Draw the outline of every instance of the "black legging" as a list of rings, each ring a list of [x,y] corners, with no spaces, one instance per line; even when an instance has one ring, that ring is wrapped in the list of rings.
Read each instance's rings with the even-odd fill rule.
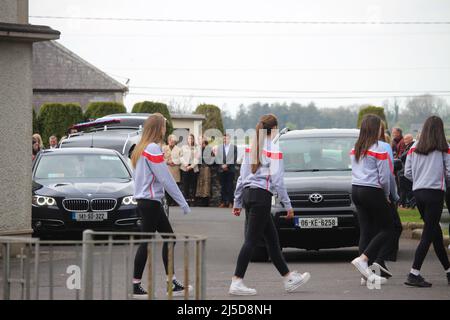
[[[391,196],[391,199],[390,197],[391,202],[389,205],[393,221],[394,231],[392,242],[392,246],[390,248],[388,255],[386,258],[386,260],[396,261],[397,253],[399,249],[399,242],[403,229],[400,217],[398,211],[397,206],[394,201]]]
[[[431,243],[433,243],[434,249],[436,254],[445,270],[450,269],[450,264],[444,244],[442,231],[439,223],[442,213],[445,192],[439,190],[425,189],[421,189],[419,190],[415,190],[414,193],[419,211],[424,222],[424,226],[421,239],[416,251],[413,265],[413,269],[420,270],[430,247]]]
[[[448,187],[446,191],[445,200],[448,212],[450,215],[450,187]],[[449,231],[449,235],[450,233],[450,222],[448,227]]]
[[[357,211],[360,230],[359,253],[365,255],[369,258],[369,262],[373,262],[384,263],[384,261],[392,249],[392,244],[394,240],[394,221],[391,210],[384,193],[382,189],[373,187],[360,186],[352,185],[352,198],[355,204]]]
[[[237,262],[235,273],[235,277],[243,278],[247,269],[249,263],[254,250],[257,245],[259,239],[263,236],[271,259],[277,269],[282,276],[288,275],[289,271],[281,251],[278,235],[271,214],[271,202],[272,194],[265,190],[257,188],[253,189],[244,189],[243,202],[248,218],[248,224],[245,236],[245,241],[240,251]]]
[[[151,233],[157,232],[164,233],[173,233],[173,230],[168,219],[160,202],[151,200],[137,200],[138,204],[138,211],[142,221],[141,231]],[[147,243],[141,243],[138,248],[135,258],[134,267],[134,279],[142,279],[143,273],[147,259]],[[168,244],[164,242],[162,249],[162,256],[166,274],[168,274]],[[175,242],[173,242],[174,246]]]

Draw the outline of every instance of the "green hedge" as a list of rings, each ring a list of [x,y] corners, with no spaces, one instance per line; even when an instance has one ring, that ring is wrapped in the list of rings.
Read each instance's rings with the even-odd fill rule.
[[[35,111],[33,107],[32,112],[32,125],[33,135],[34,133],[38,133],[40,132],[39,127],[37,116]]]
[[[167,123],[166,137],[173,132],[173,126],[171,116],[167,105],[163,103],[147,101],[142,101],[144,102],[139,102],[134,105],[132,111],[132,113],[160,113],[168,120]]]
[[[73,103],[68,103],[64,104],[60,103],[51,103],[42,105],[39,113],[38,120],[40,131],[44,144],[48,146],[48,139],[51,135],[55,135],[60,139],[61,137],[66,135],[68,128],[75,123],[83,122],[84,120],[82,109],[79,104]]]
[[[204,104],[202,104],[198,106],[194,112],[194,114],[201,114],[205,115],[205,120],[203,120],[202,127],[203,132],[204,132],[209,129],[217,129],[224,133],[224,129],[221,112],[220,108],[214,105]]]
[[[135,103],[132,109],[132,113],[140,113],[140,109],[141,109],[142,102],[139,102]]]
[[[125,113],[127,112],[126,108],[122,103],[114,102],[92,102],[88,104],[85,114],[85,118],[88,120],[89,119],[95,119],[103,117],[112,114],[121,113]]]
[[[388,123],[386,119],[386,116],[384,112],[384,108],[383,107],[370,106],[360,109],[358,116],[358,118],[357,127],[360,128],[363,117],[367,114],[373,114],[378,116],[384,121],[386,125],[386,129],[388,129]]]

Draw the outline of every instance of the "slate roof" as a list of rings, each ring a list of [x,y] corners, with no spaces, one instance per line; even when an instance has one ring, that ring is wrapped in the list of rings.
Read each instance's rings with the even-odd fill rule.
[[[56,41],[47,41],[33,44],[33,92],[48,91],[55,91],[59,92],[72,91],[97,92],[101,91],[106,92],[120,92],[124,93],[128,91],[127,87],[114,79],[96,67],[86,61]]]

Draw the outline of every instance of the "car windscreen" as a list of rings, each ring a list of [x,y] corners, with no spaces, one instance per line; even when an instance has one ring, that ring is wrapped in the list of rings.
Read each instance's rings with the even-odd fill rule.
[[[302,137],[298,138],[280,139],[280,148],[283,153],[284,165],[286,171],[296,172],[307,171],[342,171],[351,170],[350,153],[356,141],[357,137]]]
[[[116,155],[88,154],[52,154],[48,155],[43,155],[37,165],[34,178],[37,179],[55,179],[78,178],[91,178],[95,179],[102,178],[108,178],[129,179],[131,177],[123,161]]]

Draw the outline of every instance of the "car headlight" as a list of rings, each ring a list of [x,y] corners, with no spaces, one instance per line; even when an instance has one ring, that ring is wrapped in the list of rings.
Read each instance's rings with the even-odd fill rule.
[[[56,201],[55,199],[51,197],[41,196],[33,196],[32,199],[32,204],[36,206],[42,207],[43,206],[54,206],[56,205]]]
[[[128,197],[124,197],[122,201],[122,205],[128,206],[131,205],[137,205],[137,201],[135,200],[133,196],[126,196]]]

